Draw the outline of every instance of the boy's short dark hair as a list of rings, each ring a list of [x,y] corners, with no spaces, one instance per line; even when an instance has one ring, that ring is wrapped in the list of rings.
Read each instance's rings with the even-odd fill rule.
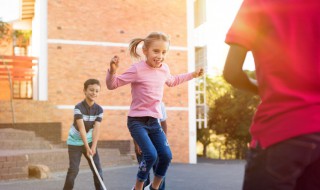
[[[87,90],[88,86],[91,85],[96,84],[100,86],[101,86],[100,83],[100,81],[96,79],[89,79],[85,81],[84,86],[84,90]]]

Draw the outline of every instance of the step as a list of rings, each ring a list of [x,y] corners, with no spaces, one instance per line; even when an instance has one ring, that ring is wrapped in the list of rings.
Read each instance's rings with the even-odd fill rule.
[[[13,179],[19,179],[26,178],[28,174],[27,170],[29,165],[44,165],[48,167],[51,172],[59,171],[63,171],[67,172],[69,165],[69,159],[67,146],[63,143],[57,144],[49,144],[51,143],[41,137],[37,137],[34,132],[7,128],[5,129],[0,129],[0,160],[5,168],[0,171],[0,180]],[[119,149],[115,148],[99,148],[100,161],[103,168],[112,166],[127,165],[131,165],[136,164],[136,162],[131,155],[121,155]],[[88,162],[83,155],[79,167],[88,169],[89,166]],[[21,161],[22,157],[26,160]]]
[[[34,132],[15,129],[9,128],[3,128],[5,129],[0,129],[0,140],[1,138],[0,145],[1,149],[13,150],[22,149],[52,149],[52,145],[47,141],[41,137],[37,137]]]
[[[0,180],[17,179],[24,179],[28,177],[27,169],[29,165],[44,165],[48,167],[51,172],[67,172],[69,166],[68,149],[64,148],[60,149],[34,149],[6,150],[0,149],[0,160],[1,164],[4,168],[0,172]],[[137,165],[137,161],[133,159],[132,155],[121,155],[119,149],[110,149],[100,148],[99,151],[100,161],[103,168],[114,166]],[[87,161],[83,155],[80,164],[80,169],[89,169],[89,165]]]
[[[1,139],[0,144],[1,149],[13,150],[24,149],[52,149],[52,145],[48,142],[41,139],[35,139],[30,141],[26,140],[5,140]]]
[[[49,167],[51,171],[62,171],[65,170],[66,172],[69,166],[68,150],[66,149],[54,149],[50,150],[42,150],[30,152],[28,155],[29,157],[29,164],[41,164],[45,165]],[[100,162],[101,162],[102,167],[114,166],[123,165],[130,165],[134,163],[131,156],[126,156],[120,155],[120,153],[118,149],[99,149]],[[80,168],[89,168],[88,162],[87,161],[84,156],[82,156],[80,166]]]
[[[26,131],[20,130],[9,128],[3,128],[5,129],[0,129],[0,139],[3,140],[19,140],[30,141],[36,139],[36,136],[34,132],[30,131]]]

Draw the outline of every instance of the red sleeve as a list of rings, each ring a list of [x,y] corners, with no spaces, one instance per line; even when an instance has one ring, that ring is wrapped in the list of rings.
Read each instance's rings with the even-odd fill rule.
[[[259,29],[261,21],[261,7],[258,5],[257,0],[244,0],[227,34],[225,41],[228,44],[236,44],[244,47],[249,50],[251,50],[257,40],[259,33]]]

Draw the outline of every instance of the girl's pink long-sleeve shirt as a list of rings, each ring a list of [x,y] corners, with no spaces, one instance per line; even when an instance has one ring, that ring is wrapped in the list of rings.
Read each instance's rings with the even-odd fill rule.
[[[162,118],[162,115],[160,107],[160,103],[163,97],[164,84],[170,87],[178,85],[189,80],[193,79],[193,73],[188,73],[172,76],[170,72],[168,65],[164,63],[162,65],[160,68],[154,68],[150,66],[144,61],[139,62],[134,64],[126,71],[120,75],[113,75],[107,72],[106,83],[108,89],[112,90],[124,85],[131,83],[131,88],[132,100],[128,116],[135,117],[141,117],[148,116],[156,118]]]

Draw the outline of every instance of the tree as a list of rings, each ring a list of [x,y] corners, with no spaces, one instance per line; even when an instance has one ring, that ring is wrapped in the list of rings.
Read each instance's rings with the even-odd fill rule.
[[[212,143],[211,138],[211,134],[212,136],[213,132],[210,128],[206,127],[207,128],[201,127],[203,128],[197,128],[197,141],[201,143],[203,145],[203,149],[202,152],[203,157],[207,157],[207,149],[208,145],[210,145]]]
[[[6,42],[10,41],[11,37],[11,33],[10,33],[11,31],[9,25],[9,23],[8,25],[5,21],[4,23],[0,18],[0,45],[1,45]]]
[[[211,78],[207,77],[206,80],[206,84],[207,84],[206,88],[207,98],[207,103],[209,106],[210,107],[214,106],[214,101],[218,98],[222,96],[226,93],[231,89],[231,86],[224,80],[222,76],[218,76]]]
[[[225,143],[226,149],[227,154],[232,154],[236,159],[240,159],[244,158],[247,145],[250,141],[249,129],[252,119],[253,115],[260,100],[258,96],[234,88],[230,88],[226,93],[219,97],[214,101],[214,106],[210,107],[208,115],[209,118],[208,127],[220,134],[224,135],[226,139]],[[253,76],[253,73],[247,73],[252,76]]]
[[[222,95],[227,92],[230,87],[223,79],[220,75],[216,77],[212,78],[207,77],[205,78],[206,82],[206,97],[207,105],[209,105],[209,107],[213,106],[215,99],[216,99]],[[214,140],[215,139],[211,137],[216,133],[212,129],[207,127],[208,126],[202,126],[201,128],[197,128],[197,141],[201,143],[203,147],[202,155],[207,158],[207,148]],[[203,90],[203,84],[205,83],[199,83],[202,84],[198,87]]]

